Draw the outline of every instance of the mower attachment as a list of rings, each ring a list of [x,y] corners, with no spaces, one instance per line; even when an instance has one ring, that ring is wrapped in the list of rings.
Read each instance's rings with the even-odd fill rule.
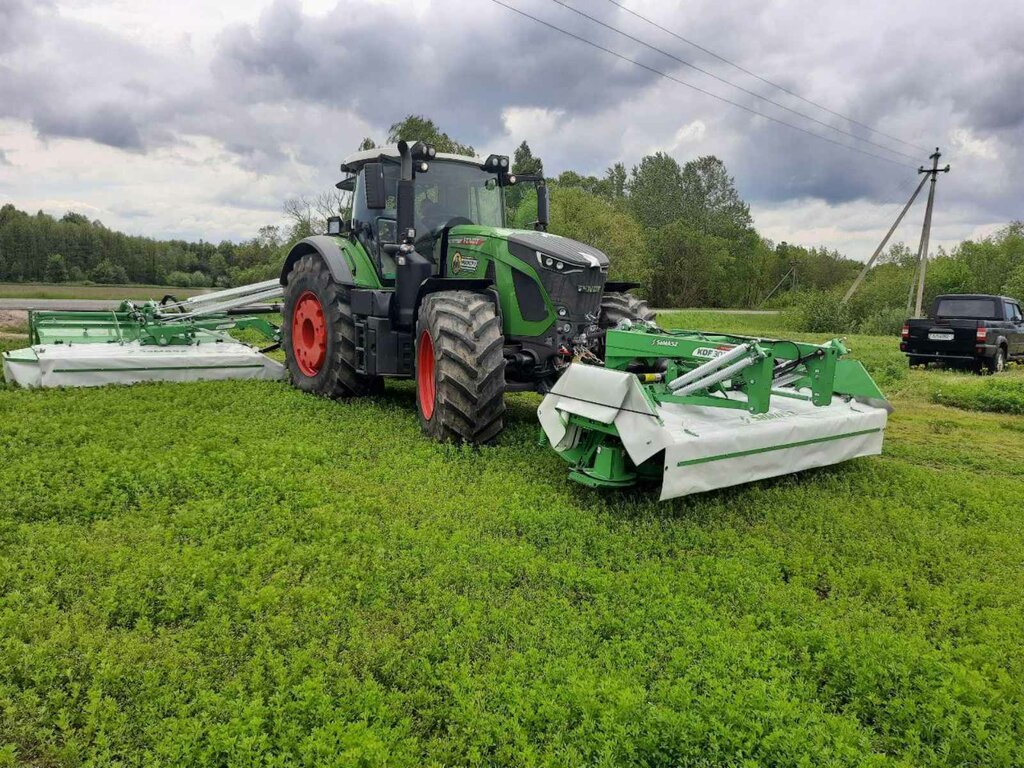
[[[661,500],[833,464],[861,456],[879,454],[890,406],[862,366],[856,361],[839,359],[848,352],[838,339],[823,345],[688,331],[663,331],[650,325],[607,332],[605,367],[572,364],[541,403],[538,414],[549,443],[571,464],[570,478],[592,487],[623,487],[644,480],[662,480]]]
[[[2,353],[4,378],[23,387],[74,387],[159,381],[189,381],[235,379],[282,379],[285,368],[256,349],[233,339],[226,331],[246,329],[257,332],[275,346],[279,339],[278,327],[258,314],[240,315],[239,311],[256,312],[252,304],[280,298],[281,285],[275,280],[198,296],[182,301],[133,303],[125,300],[115,311],[29,311],[29,347]],[[276,307],[264,308],[263,313],[277,314]]]

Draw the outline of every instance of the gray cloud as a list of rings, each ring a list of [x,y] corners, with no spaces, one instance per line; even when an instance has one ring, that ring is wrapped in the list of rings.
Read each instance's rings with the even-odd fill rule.
[[[183,169],[196,162],[231,165],[273,180],[251,196],[233,188],[214,193],[215,204],[260,212],[273,206],[274,195],[307,192],[335,181],[337,163],[366,132],[381,140],[389,124],[412,112],[429,115],[453,135],[482,149],[509,151],[525,137],[544,158],[549,174],[570,168],[599,173],[618,159],[632,166],[644,152],[668,148],[680,161],[711,152],[723,157],[747,199],[766,206],[818,199],[833,205],[890,201],[916,175],[909,159],[903,168],[849,151],[737,110],[488,3],[435,0],[421,13],[399,5],[342,0],[326,15],[309,14],[296,0],[271,1],[253,23],[229,24],[202,47],[145,45],[112,25],[99,26],[47,2],[0,1],[0,116],[30,124],[39,137],[83,140],[144,156],[167,151]],[[683,9],[668,3],[630,3],[663,24],[812,99],[927,148],[941,143],[955,172],[943,181],[941,200],[978,223],[1019,216],[1024,200],[1018,181],[1024,166],[1024,23],[1013,0],[999,0],[984,14],[969,0],[883,2],[824,7],[810,0],[751,7],[742,0],[699,0]],[[511,4],[675,76],[821,134],[827,130],[733,91],[544,0],[509,0]],[[610,4],[567,0],[607,21],[718,74],[852,132],[907,151],[911,150],[786,96],[651,28]],[[698,120],[703,130],[679,139],[679,129]],[[207,143],[217,147],[200,162],[191,150]],[[507,124],[527,126],[508,133]],[[855,140],[832,134],[842,144]]]

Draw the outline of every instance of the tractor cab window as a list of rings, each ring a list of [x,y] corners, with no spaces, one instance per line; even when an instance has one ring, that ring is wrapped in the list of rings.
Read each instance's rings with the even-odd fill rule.
[[[445,161],[433,161],[427,173],[416,175],[416,188],[415,226],[418,233],[425,236],[434,233],[454,220],[481,225],[499,227],[503,226],[502,190],[495,175],[465,163]]]

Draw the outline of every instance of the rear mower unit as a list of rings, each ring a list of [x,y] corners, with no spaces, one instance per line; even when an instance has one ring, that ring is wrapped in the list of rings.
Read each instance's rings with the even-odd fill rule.
[[[592,487],[625,487],[644,480],[662,481],[661,499],[720,488],[880,453],[890,406],[860,362],[843,358],[849,350],[837,339],[822,345],[693,331],[664,331],[650,324],[626,324],[606,334],[605,367],[572,364],[545,398],[538,411],[543,430],[554,449],[571,465],[570,478]]]
[[[279,281],[274,280],[194,297],[180,302],[168,296],[161,302],[122,302],[115,311],[29,311],[29,347],[3,353],[4,377],[24,387],[69,387],[129,384],[150,381],[186,381],[234,379],[283,379],[284,366],[228,335],[229,330],[252,329],[276,346],[280,338],[277,326],[258,313],[254,304],[281,298]],[[277,313],[276,307],[264,307],[267,313]]]

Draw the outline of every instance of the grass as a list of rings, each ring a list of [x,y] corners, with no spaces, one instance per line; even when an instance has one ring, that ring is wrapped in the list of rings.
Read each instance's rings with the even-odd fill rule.
[[[91,285],[64,283],[0,283],[0,298],[49,299],[147,300],[152,299],[158,300],[169,293],[179,298],[184,298],[208,292],[214,289],[127,284],[129,285]]]
[[[1024,417],[948,407],[932,401],[934,391],[983,391],[995,381],[936,371],[908,371],[893,338],[851,337],[850,343],[895,400],[884,456],[661,504],[648,489],[603,494],[569,483],[562,460],[536,442],[535,395],[511,396],[509,426],[496,447],[474,450],[435,445],[420,436],[410,385],[390,385],[384,396],[342,404],[311,398],[276,383],[238,382],[39,392],[0,390],[0,479],[6,499],[0,522],[0,765],[362,765],[414,766],[1021,765],[1024,759],[1024,530],[1016,500],[1024,491]],[[782,336],[778,318],[691,313],[666,316],[667,324]],[[1024,372],[1012,369],[1000,381],[1024,382]]]

